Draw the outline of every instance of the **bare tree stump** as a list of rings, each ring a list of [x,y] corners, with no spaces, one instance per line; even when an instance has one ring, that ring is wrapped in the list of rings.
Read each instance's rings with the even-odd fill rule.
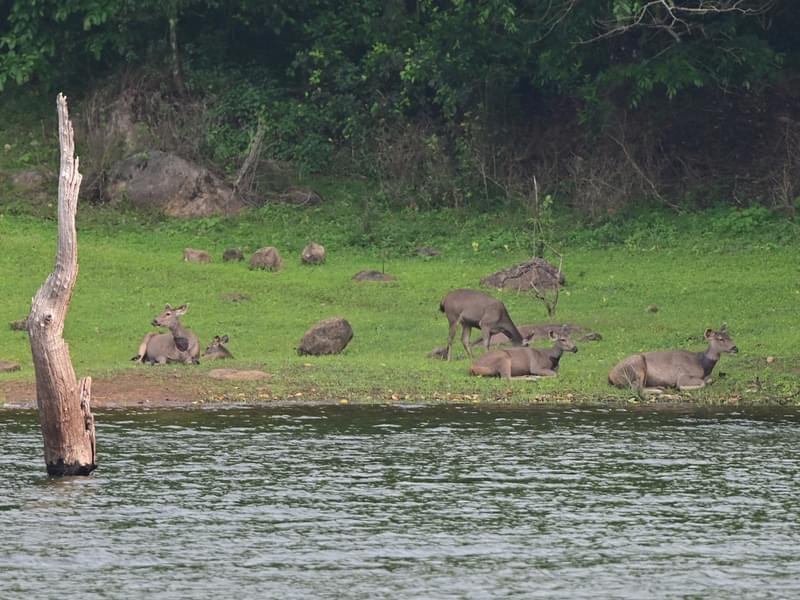
[[[65,96],[59,94],[57,99],[60,150],[61,154],[58,193],[58,243],[54,269],[33,298],[31,310],[27,320],[36,380],[37,403],[44,443],[44,454],[48,475],[87,475],[96,469],[95,428],[90,408],[91,378],[83,378],[78,385],[67,346],[62,336],[65,319],[78,271],[75,219],[81,179],[78,157],[74,157],[73,128],[69,118]]]

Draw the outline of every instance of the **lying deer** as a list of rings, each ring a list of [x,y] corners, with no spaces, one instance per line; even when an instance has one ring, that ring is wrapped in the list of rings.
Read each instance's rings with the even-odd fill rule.
[[[552,329],[547,337],[554,342],[554,346],[549,349],[522,347],[491,351],[475,360],[470,369],[470,374],[484,376],[500,376],[506,378],[526,376],[536,376],[551,377],[557,375],[560,361],[563,352],[577,353],[578,349],[563,329],[560,333]]]
[[[152,364],[163,364],[175,362],[189,364],[199,364],[199,341],[197,337],[191,330],[184,328],[178,319],[188,311],[188,303],[174,309],[166,303],[164,312],[153,319],[152,326],[170,328],[170,333],[160,333],[150,332],[145,335],[140,345],[138,354],[130,360]]]
[[[226,335],[221,336],[214,336],[214,337],[211,343],[205,350],[202,356],[204,360],[212,360],[233,358],[232,354],[229,351],[224,345],[229,341],[229,337]]]
[[[630,356],[624,359],[611,370],[608,379],[610,384],[620,387],[631,387],[652,394],[662,394],[665,387],[677,387],[680,391],[700,389],[711,382],[710,376],[722,353],[737,353],[738,349],[730,337],[727,328],[724,323],[718,332],[706,328],[704,335],[709,344],[708,349],[703,352],[694,352],[682,350],[648,352]]]
[[[488,352],[491,333],[501,331],[506,334],[514,346],[522,346],[524,341],[522,336],[515,326],[502,302],[482,292],[468,289],[458,289],[447,294],[440,303],[440,309],[447,316],[449,323],[449,330],[446,357],[450,361],[453,340],[458,324],[462,325],[462,343],[468,356],[472,357],[469,341],[472,327],[480,328],[484,341],[484,349]]]

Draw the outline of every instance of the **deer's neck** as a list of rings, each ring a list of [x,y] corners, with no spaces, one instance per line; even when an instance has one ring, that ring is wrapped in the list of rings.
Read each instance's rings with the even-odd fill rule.
[[[704,373],[704,377],[709,376],[720,358],[720,353],[710,347],[704,352],[699,354],[700,364]]]
[[[564,351],[559,347],[555,346],[545,351],[551,362],[551,366],[553,370],[557,370],[559,363],[561,357]]]
[[[179,338],[177,337],[186,338],[187,336],[187,332],[180,322],[181,321],[177,321],[169,327],[170,330],[174,338]]]

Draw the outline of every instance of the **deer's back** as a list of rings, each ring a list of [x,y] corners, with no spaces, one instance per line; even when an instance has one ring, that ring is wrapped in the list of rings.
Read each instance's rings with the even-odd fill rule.
[[[671,351],[662,351],[648,352],[643,354],[646,364],[646,386],[676,386],[679,376],[704,377],[704,371],[700,359],[701,353],[684,350],[673,350]]]
[[[444,297],[441,304],[449,320],[455,320],[460,318],[464,321],[475,324],[486,317],[500,319],[505,315],[505,308],[502,302],[480,291],[465,289],[459,289],[451,292]]]

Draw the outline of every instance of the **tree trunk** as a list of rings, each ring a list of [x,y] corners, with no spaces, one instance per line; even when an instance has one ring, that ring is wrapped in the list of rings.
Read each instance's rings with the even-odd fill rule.
[[[64,322],[78,272],[75,217],[81,180],[78,158],[74,156],[73,128],[68,115],[66,98],[59,93],[57,101],[61,158],[58,191],[58,244],[54,269],[33,298],[31,311],[28,320],[28,329],[36,378],[37,402],[44,444],[44,452],[48,475],[87,475],[96,468],[95,435],[94,421],[90,408],[91,378],[83,378],[78,386],[69,354],[68,347],[62,337]]]

